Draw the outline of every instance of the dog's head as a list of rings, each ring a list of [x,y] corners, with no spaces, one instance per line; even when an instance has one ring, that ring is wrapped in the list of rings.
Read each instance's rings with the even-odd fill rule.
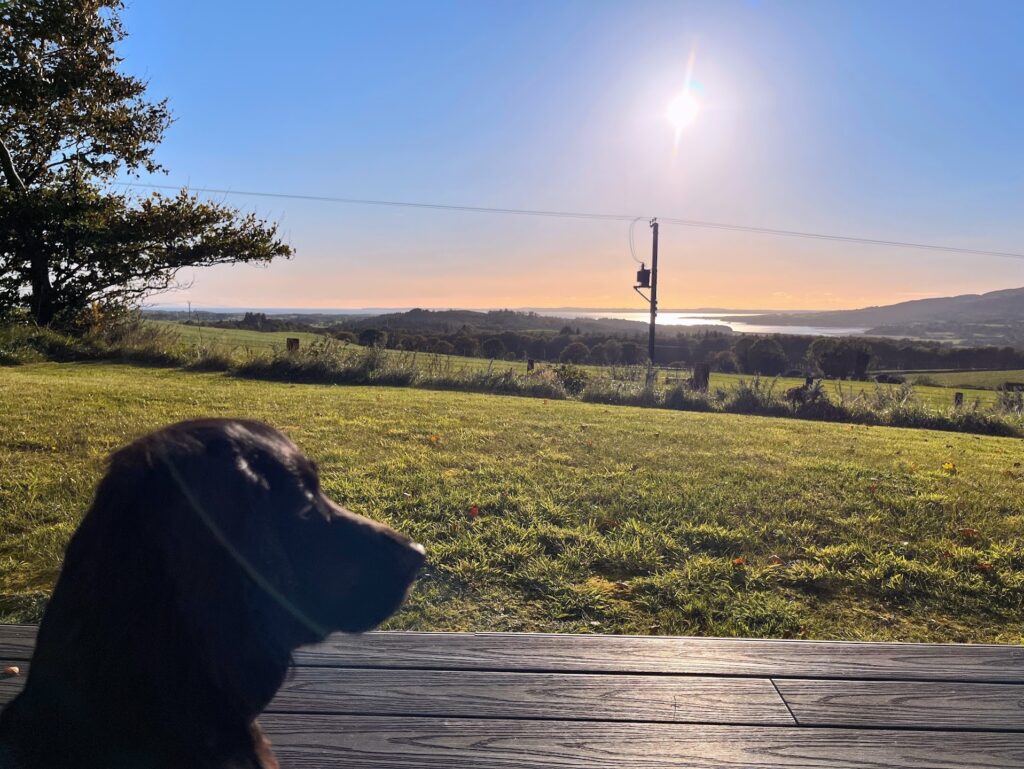
[[[252,722],[283,682],[293,649],[337,631],[364,631],[376,625],[397,609],[424,560],[423,548],[387,527],[346,510],[322,494],[316,467],[284,435],[260,422],[216,419],[178,423],[141,438],[115,453],[92,506],[68,545],[62,571],[40,627],[32,669],[17,710],[25,723],[60,723],[66,741],[38,740],[31,749],[51,757],[37,765],[61,765],[69,743],[100,765],[123,765],[111,759],[123,747],[174,757],[174,765],[194,765],[180,756],[249,757],[266,748]]]
[[[125,655],[147,655],[144,643],[173,644],[210,657],[210,665],[244,664],[228,658],[246,654],[257,666],[265,657],[290,653],[298,645],[318,641],[332,631],[361,632],[380,623],[398,608],[424,560],[423,548],[384,525],[352,513],[328,498],[321,490],[316,466],[282,433],[256,421],[213,419],[179,423],[142,437],[114,454],[91,508],[68,547],[62,574],[44,624],[71,628],[108,622],[145,637],[123,642]]]

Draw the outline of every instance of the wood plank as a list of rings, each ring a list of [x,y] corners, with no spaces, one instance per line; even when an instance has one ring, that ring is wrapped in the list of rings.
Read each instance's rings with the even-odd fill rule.
[[[772,683],[768,679],[551,674],[538,674],[348,669],[299,667],[293,671],[265,712],[331,714],[628,721],[776,725],[796,724]],[[0,677],[0,708],[12,699],[24,685],[29,667],[25,664],[19,677]]]
[[[771,682],[766,679],[572,674],[500,673],[470,671],[368,670],[297,667],[266,711],[494,718],[507,718],[790,725],[795,723]]]
[[[837,681],[781,679],[774,683],[801,726],[854,726],[961,729],[1002,729],[1024,731],[1024,687],[1019,685],[971,684],[952,682],[893,682]]]
[[[427,632],[373,632],[361,636],[333,635],[323,644],[298,650],[295,656],[300,665],[550,672],[604,672],[747,676],[751,677],[968,681],[996,683],[1024,683],[1024,645],[907,644],[698,638],[510,633],[431,633]],[[0,626],[0,661],[29,660],[36,630],[34,626]]]
[[[20,692],[24,685],[26,679],[27,669],[27,663],[21,663],[19,666],[21,670],[21,674],[17,676],[10,675],[6,675],[0,672],[0,708],[2,708]],[[3,663],[0,667],[0,671],[7,667],[9,663]]]
[[[497,633],[438,633],[380,632],[359,636],[333,635],[322,644],[296,651],[296,661],[305,665],[477,670],[515,670],[541,672],[605,672],[847,679],[956,680],[1001,683],[1024,683],[1024,646],[990,645],[873,643],[618,636]]]
[[[22,660],[30,660],[35,642],[37,626],[33,625],[0,625],[0,663],[4,667]]]
[[[653,724],[339,716],[277,715],[264,716],[261,720],[285,769],[689,769],[1024,769],[1024,735],[1013,733],[954,733],[886,730]]]

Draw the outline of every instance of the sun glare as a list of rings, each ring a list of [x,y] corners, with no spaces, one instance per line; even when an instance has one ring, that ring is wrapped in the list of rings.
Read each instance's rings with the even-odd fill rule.
[[[675,127],[677,134],[694,122],[699,111],[699,104],[691,91],[687,88],[669,103],[667,111],[668,120]]]

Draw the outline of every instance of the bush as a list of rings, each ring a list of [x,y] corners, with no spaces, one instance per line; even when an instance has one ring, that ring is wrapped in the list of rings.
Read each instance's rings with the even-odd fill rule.
[[[613,405],[626,405],[651,407],[659,405],[658,395],[654,388],[638,382],[620,381],[604,379],[594,379],[587,384],[580,397],[585,402]]]
[[[906,378],[900,375],[883,373],[884,374],[879,374],[874,377],[874,382],[885,384],[894,384],[901,385],[906,383]],[[914,380],[918,384],[933,384],[933,382],[926,377],[919,377]],[[923,379],[928,381],[922,382]]]
[[[554,373],[567,393],[574,396],[579,395],[583,392],[590,377],[586,370],[578,366],[571,363],[564,363],[554,367]]]
[[[741,380],[734,390],[725,392],[723,410],[729,413],[748,414],[756,414],[772,416],[784,416],[790,413],[789,407],[774,394],[775,382],[768,384],[758,376],[751,380]]]
[[[686,411],[698,411],[703,412],[712,411],[714,407],[710,399],[706,394],[693,391],[688,386],[678,383],[664,392],[662,403],[665,408]]]

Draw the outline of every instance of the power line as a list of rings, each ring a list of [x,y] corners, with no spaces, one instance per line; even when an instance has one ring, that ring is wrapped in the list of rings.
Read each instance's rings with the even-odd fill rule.
[[[621,214],[492,207],[325,196],[266,192],[204,187],[191,187],[192,192],[337,203],[343,204],[442,210],[474,213],[633,222],[654,217]],[[895,241],[837,234],[777,229],[728,223],[658,216],[659,222],[695,228],[713,229],[764,235],[853,243],[873,246],[907,248],[968,255],[986,256],[1024,260],[1024,253],[1009,252],[905,241]],[[148,184],[132,182],[117,182],[123,186],[135,188],[177,190],[181,188],[173,185]]]
[[[966,248],[946,245],[887,240],[834,234],[785,230],[703,221],[678,219],[667,217],[659,217],[659,221],[684,226],[745,232],[748,233],[822,240],[847,242],[877,246],[912,248],[952,253],[1019,259],[1024,259],[1024,254],[1020,253]]]

